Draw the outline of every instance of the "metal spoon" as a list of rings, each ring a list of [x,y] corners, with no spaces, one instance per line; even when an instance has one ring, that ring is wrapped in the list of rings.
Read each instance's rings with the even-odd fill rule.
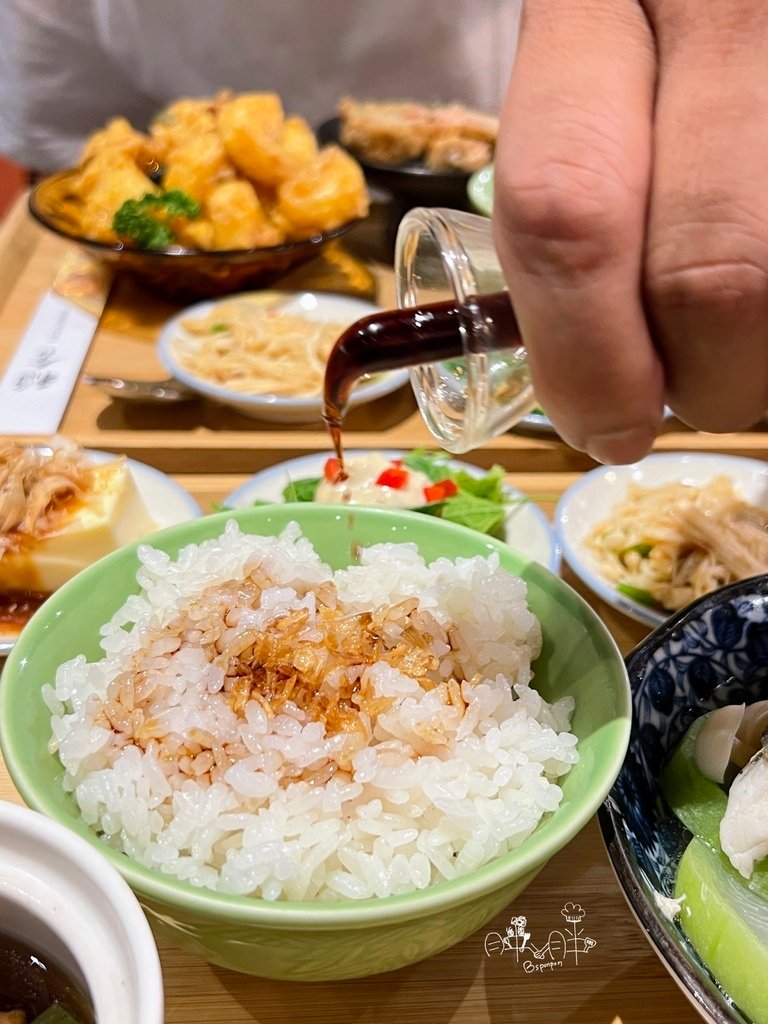
[[[126,400],[145,401],[176,402],[189,400],[200,396],[194,391],[174,378],[156,381],[142,381],[109,376],[96,376],[85,373],[82,378],[85,383],[99,388],[111,396]]]

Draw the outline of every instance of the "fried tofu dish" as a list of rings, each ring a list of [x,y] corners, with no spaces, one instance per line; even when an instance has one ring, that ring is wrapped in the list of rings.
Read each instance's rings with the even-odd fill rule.
[[[164,249],[174,245],[217,251],[272,247],[313,237],[367,215],[369,203],[364,176],[358,162],[338,145],[319,148],[313,131],[301,117],[287,116],[277,93],[220,93],[212,98],[182,98],[159,113],[146,134],[135,129],[125,118],[117,117],[86,140],[67,199],[71,207],[76,230],[89,239],[110,243],[119,242],[143,249]]]

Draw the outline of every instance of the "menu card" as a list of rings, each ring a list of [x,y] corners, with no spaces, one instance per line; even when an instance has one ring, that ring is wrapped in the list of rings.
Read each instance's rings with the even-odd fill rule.
[[[42,298],[0,382],[0,435],[45,435],[55,433],[59,427],[94,335],[109,292],[112,274],[83,253],[74,252],[67,255],[50,289]]]

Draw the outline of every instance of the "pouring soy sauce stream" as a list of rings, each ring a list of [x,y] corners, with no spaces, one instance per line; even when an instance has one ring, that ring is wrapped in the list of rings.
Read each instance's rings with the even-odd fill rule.
[[[526,352],[493,245],[488,218],[441,208],[415,208],[405,215],[398,230],[395,254],[397,309],[369,316],[351,325],[337,341],[327,362],[324,390],[324,417],[343,470],[341,426],[352,387],[362,375],[410,367],[413,391],[428,428],[445,450],[456,454],[466,452],[520,421],[535,405]]]
[[[498,334],[497,347],[514,348],[521,345],[518,326],[507,293],[503,291],[489,295],[477,296],[462,304],[450,300],[414,308],[409,308],[374,314],[352,324],[338,339],[328,359],[325,376],[323,418],[329,430],[335,450],[343,469],[343,449],[341,428],[351,390],[362,376],[400,368],[459,359],[465,356],[466,333],[480,321],[493,320]]]

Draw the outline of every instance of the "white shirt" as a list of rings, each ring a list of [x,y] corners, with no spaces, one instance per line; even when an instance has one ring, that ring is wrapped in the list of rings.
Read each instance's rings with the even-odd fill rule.
[[[221,88],[279,92],[288,113],[304,115],[314,127],[334,114],[339,97],[349,94],[359,99],[410,99],[441,102],[460,101],[490,112],[498,111],[514,57],[521,0],[136,0],[0,0],[0,152],[41,172],[73,164],[86,135],[119,113],[143,129],[157,110],[177,97],[207,95]]]

